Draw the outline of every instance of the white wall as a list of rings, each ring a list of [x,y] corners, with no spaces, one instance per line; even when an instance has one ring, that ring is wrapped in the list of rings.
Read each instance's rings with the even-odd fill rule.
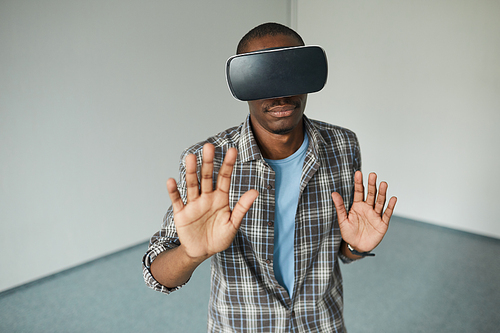
[[[247,114],[247,104],[233,100],[226,86],[224,74],[225,60],[235,52],[237,41],[250,29],[261,22],[274,21],[290,24],[290,1],[201,1],[138,1],[126,0],[62,1],[41,1],[12,0],[0,2],[0,288],[4,290],[146,240],[160,227],[162,218],[170,202],[164,185],[168,177],[177,177],[178,159],[183,148],[219,131],[242,122]]]
[[[381,0],[332,1],[328,0],[300,0],[298,4],[298,30],[308,44],[320,44],[325,48],[329,58],[330,73],[327,85],[323,91],[308,98],[307,115],[353,129],[358,134],[361,145],[365,172],[377,171],[380,177],[388,181],[390,194],[399,196],[396,214],[445,226],[500,238],[500,225],[497,210],[499,200],[500,136],[500,1],[420,0],[409,1]]]

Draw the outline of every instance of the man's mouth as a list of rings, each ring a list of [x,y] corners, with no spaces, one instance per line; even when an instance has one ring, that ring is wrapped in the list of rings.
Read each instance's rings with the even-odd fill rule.
[[[291,105],[278,105],[280,106],[275,106],[267,110],[267,113],[274,117],[287,117],[291,115],[295,109],[295,106]]]
[[[273,116],[278,117],[285,117],[290,116],[293,112],[295,110],[296,106],[287,104],[285,105],[279,105],[268,108],[267,111],[269,113]]]
[[[266,113],[270,114],[271,116],[278,117],[287,117],[291,115],[294,111],[296,109],[300,107],[300,102],[296,102],[291,100],[284,100],[286,101],[281,101],[281,103],[274,103],[269,106],[265,108]]]

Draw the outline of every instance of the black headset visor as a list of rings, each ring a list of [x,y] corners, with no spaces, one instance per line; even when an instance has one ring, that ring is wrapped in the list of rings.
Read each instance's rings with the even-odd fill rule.
[[[316,92],[323,88],[327,79],[327,61],[325,51],[320,46],[301,46],[295,47],[269,49],[232,56],[226,62],[226,77],[229,88],[232,94],[236,99],[244,101],[284,97]]]

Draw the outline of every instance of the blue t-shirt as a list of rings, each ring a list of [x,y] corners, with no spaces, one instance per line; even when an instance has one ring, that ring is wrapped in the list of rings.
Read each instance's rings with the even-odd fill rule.
[[[294,278],[294,248],[295,226],[295,217],[298,204],[300,188],[300,181],[304,162],[309,141],[307,134],[304,131],[304,140],[300,148],[292,155],[284,159],[278,160],[265,159],[275,172],[276,177],[275,184],[276,189],[275,194],[275,199],[276,203],[275,208],[274,235],[274,273],[277,280],[288,292],[291,298],[293,296]]]

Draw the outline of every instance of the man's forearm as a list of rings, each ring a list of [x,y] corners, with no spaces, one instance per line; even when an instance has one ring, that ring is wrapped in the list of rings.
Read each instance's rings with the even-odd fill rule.
[[[205,260],[203,259],[194,259],[188,256],[187,256],[182,245],[175,248],[160,253],[151,264],[151,273],[153,276],[159,283],[168,288],[174,288],[187,282],[196,268]]]

